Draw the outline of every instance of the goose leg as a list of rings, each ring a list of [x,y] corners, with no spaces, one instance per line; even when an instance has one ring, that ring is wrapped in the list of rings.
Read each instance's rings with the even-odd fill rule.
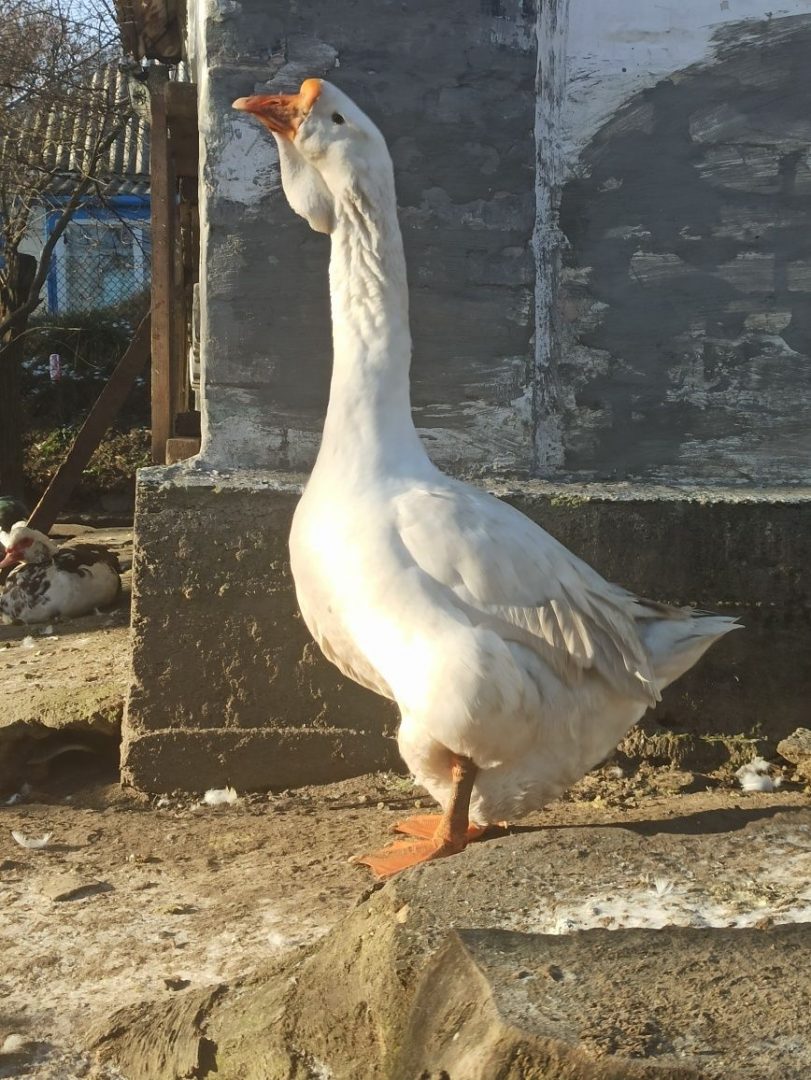
[[[367,855],[356,856],[352,861],[369,866],[378,877],[387,877],[408,867],[427,861],[461,852],[482,830],[469,826],[469,803],[478,768],[469,758],[453,754],[451,768],[452,788],[450,800],[443,814],[411,818],[394,827],[417,839],[399,840],[380,850]]]

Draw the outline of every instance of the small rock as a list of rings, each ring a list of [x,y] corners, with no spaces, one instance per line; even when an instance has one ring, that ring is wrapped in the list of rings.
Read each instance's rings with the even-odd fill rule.
[[[166,905],[159,910],[164,914],[175,915],[180,915],[191,914],[197,912],[198,908],[191,904],[185,903],[176,903]]]
[[[84,898],[104,892],[111,891],[112,887],[109,883],[85,878],[73,873],[57,875],[44,881],[41,892],[54,902],[59,902]]]
[[[777,751],[781,756],[794,765],[797,772],[803,779],[811,780],[811,731],[807,728],[798,728],[785,739],[778,743]]]
[[[410,904],[405,904],[399,908],[395,914],[395,920],[400,924],[404,924],[408,919],[410,912]]]
[[[178,991],[187,988],[190,984],[190,980],[178,977],[166,977],[163,981],[167,989]]]

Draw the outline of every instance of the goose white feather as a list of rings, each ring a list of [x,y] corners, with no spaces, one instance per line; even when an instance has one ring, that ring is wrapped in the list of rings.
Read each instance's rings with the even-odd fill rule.
[[[552,799],[606,756],[672,680],[692,666],[711,643],[736,625],[734,620],[648,602],[610,583],[517,510],[482,491],[445,476],[430,461],[415,431],[410,412],[409,371],[411,352],[405,260],[397,218],[393,170],[384,139],[372,122],[334,85],[309,79],[298,96],[239,99],[234,106],[257,115],[274,133],[282,153],[284,187],[291,208],[331,236],[330,282],[334,353],[329,405],[318,460],[295,515],[290,540],[292,569],[303,618],[325,655],[353,680],[396,701],[402,713],[398,747],[414,775],[444,807],[450,801],[454,755],[470,759],[478,768],[470,804],[470,820],[481,824],[519,817]]]

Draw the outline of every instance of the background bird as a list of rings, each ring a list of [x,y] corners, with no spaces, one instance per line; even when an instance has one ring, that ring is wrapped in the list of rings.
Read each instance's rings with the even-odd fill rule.
[[[0,568],[13,567],[0,593],[0,615],[7,620],[28,623],[44,622],[56,618],[71,618],[86,614],[98,608],[108,607],[116,601],[121,590],[120,568],[117,556],[102,546],[89,544],[75,544],[61,549],[41,532],[28,528],[24,521],[19,521],[5,534],[5,555],[0,564]]]

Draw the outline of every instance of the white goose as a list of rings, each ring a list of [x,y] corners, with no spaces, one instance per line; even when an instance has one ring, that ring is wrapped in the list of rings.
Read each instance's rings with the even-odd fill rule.
[[[439,471],[428,458],[412,423],[409,394],[410,338],[405,260],[397,217],[392,164],[381,132],[347,96],[325,80],[307,79],[297,94],[240,98],[233,107],[254,114],[277,138],[284,192],[293,210],[331,238],[330,278],[334,357],[329,405],[317,462],[295,515],[290,540],[292,568],[303,618],[323,652],[346,676],[396,701],[402,713],[397,745],[409,769],[443,807],[442,815],[411,818],[396,827],[411,837],[360,859],[382,877],[419,862],[458,852],[489,823],[515,819],[553,799],[611,752],[667,685],[693,665],[711,643],[736,626],[735,620],[648,602],[607,581],[516,509]]]
[[[6,548],[0,567],[14,567],[0,590],[0,618],[25,623],[40,623],[56,618],[73,618],[112,604],[117,598],[121,588],[119,563],[116,555],[101,546],[89,544],[75,544],[61,549],[42,533],[27,527],[23,520],[13,525],[9,533],[0,533],[0,540]]]

